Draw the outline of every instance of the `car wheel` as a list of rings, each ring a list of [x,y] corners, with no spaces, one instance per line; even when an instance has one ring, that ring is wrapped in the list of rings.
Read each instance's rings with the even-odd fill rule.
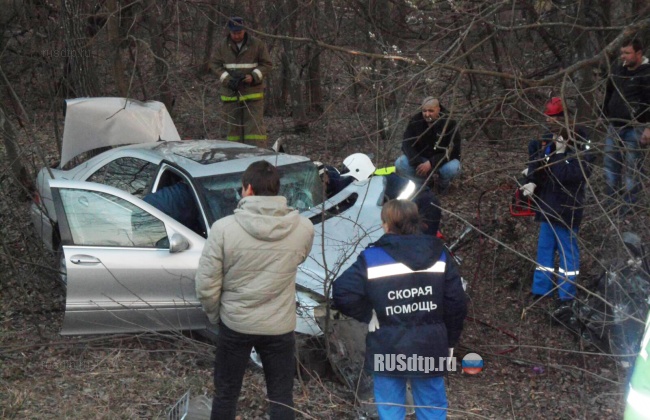
[[[56,255],[55,254],[56,259],[57,269],[58,273],[57,274],[58,279],[65,287],[67,284],[67,263],[65,257],[64,251],[62,245],[59,244],[57,248]]]

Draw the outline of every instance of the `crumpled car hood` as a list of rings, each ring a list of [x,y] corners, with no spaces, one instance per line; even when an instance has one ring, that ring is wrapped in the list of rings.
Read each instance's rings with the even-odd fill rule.
[[[66,113],[62,144],[61,167],[80,154],[100,147],[153,142],[160,140],[171,141],[181,139],[164,104],[157,101],[142,102],[126,98],[106,97],[82,98],[66,100]]]

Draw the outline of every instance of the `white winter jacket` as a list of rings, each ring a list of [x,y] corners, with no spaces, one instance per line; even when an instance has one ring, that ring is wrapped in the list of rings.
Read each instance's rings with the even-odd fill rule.
[[[200,260],[196,275],[196,294],[211,322],[216,324],[219,319],[229,328],[240,333],[260,335],[281,335],[292,331],[296,328],[295,283],[297,268],[308,256],[312,246],[314,231],[312,223],[287,205],[285,196],[248,196],[240,201],[234,215],[220,219],[213,224]]]

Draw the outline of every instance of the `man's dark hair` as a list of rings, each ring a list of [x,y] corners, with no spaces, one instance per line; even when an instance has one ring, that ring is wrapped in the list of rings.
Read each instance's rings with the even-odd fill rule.
[[[625,47],[632,46],[632,47],[635,52],[642,51],[643,51],[643,45],[642,40],[636,37],[627,37],[629,38],[625,38],[622,42],[621,47]]]
[[[252,188],[255,195],[262,196],[274,196],[278,195],[280,187],[280,176],[275,166],[264,160],[252,163],[245,171],[242,177],[242,184],[246,189],[249,184]]]

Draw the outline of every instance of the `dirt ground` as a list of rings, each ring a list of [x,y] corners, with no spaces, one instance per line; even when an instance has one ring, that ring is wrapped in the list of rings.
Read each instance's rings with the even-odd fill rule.
[[[462,260],[461,272],[469,284],[470,310],[456,355],[459,359],[469,352],[476,352],[485,360],[484,370],[475,376],[457,372],[448,376],[449,418],[619,418],[623,410],[623,391],[627,373],[614,358],[603,354],[549,318],[546,301],[526,307],[525,297],[529,290],[538,227],[531,218],[512,218],[508,212],[515,177],[525,159],[524,147],[501,153],[484,144],[464,144],[464,173],[442,200],[445,213],[442,230],[450,244],[470,222],[486,235],[470,235],[470,240],[456,252]],[[5,254],[15,258],[3,260],[0,313],[0,418],[163,418],[172,404],[189,389],[192,395],[212,394],[212,345],[181,333],[124,335],[103,337],[63,337],[58,334],[63,318],[65,291],[57,282],[53,258],[35,242],[28,216],[28,204],[3,181],[3,192],[16,198],[2,201],[3,227]],[[334,376],[311,377],[305,371],[294,387],[298,418],[360,418],[351,394]],[[609,226],[599,218],[587,218],[583,227],[584,244],[590,247],[581,267],[581,282],[588,282],[603,271],[599,262],[603,234],[626,224],[647,223],[647,219],[623,222],[621,226]],[[239,407],[242,419],[266,419],[265,387],[262,372],[253,366],[246,376]],[[347,151],[345,146],[337,153],[314,147],[312,143],[295,140],[290,152],[306,154],[316,159],[338,163]]]

